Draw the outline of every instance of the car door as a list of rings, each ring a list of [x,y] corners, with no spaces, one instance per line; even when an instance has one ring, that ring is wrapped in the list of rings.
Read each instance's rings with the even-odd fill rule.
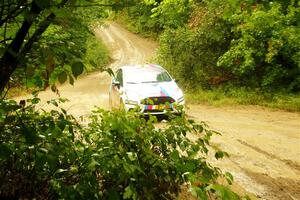
[[[119,69],[116,74],[115,78],[112,81],[112,106],[115,108],[120,108],[121,92],[122,92],[123,84],[123,73],[122,69]]]

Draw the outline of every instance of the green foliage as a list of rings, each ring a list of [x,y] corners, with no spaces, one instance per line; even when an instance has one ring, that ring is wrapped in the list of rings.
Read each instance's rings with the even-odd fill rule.
[[[1,101],[0,111],[1,115],[0,121],[1,137],[1,143],[0,147],[1,155],[0,162],[1,168],[0,175],[1,177],[0,192],[1,197],[31,198],[36,197],[42,199],[50,198],[52,196],[51,191],[52,184],[58,181],[66,184],[78,178],[78,174],[72,169],[78,167],[78,170],[85,170],[80,168],[80,164],[84,155],[84,143],[77,137],[80,127],[72,116],[66,114],[66,110],[60,109],[49,112],[39,112],[35,110],[35,105],[40,101],[37,97],[27,101],[28,106],[24,106],[25,102],[20,106],[11,100],[7,100]],[[47,102],[57,107],[58,105],[56,101]],[[60,101],[65,102],[62,98]]]
[[[132,6],[118,13],[117,18],[121,23],[125,23],[125,24],[130,31],[141,34],[145,36],[157,36],[162,30],[160,25],[156,19],[155,18],[151,18],[152,12],[151,13],[152,6],[146,4],[142,2],[138,2],[133,6]]]
[[[230,71],[217,68],[216,63],[219,57],[225,53],[231,39],[230,26],[223,18],[224,8],[215,6],[209,6],[205,4],[200,4],[195,7],[193,13],[190,17],[189,23],[182,27],[172,30],[166,29],[160,38],[160,47],[158,53],[158,61],[170,71],[172,75],[174,75],[176,79],[181,80],[183,85],[195,88],[196,87],[210,88],[212,84],[212,79],[215,77],[222,77],[222,81],[229,78],[231,76]]]
[[[8,198],[73,199],[174,199],[180,191],[182,183],[191,183],[191,192],[202,199],[207,199],[209,195],[215,196],[221,199],[239,198],[226,186],[222,186],[217,183],[218,177],[222,176],[228,180],[228,184],[232,183],[233,177],[228,173],[222,174],[220,170],[212,166],[206,161],[209,151],[209,140],[215,132],[209,129],[205,123],[196,123],[183,115],[179,116],[173,116],[164,128],[156,128],[153,123],[157,119],[152,117],[147,121],[138,113],[111,112],[100,110],[93,111],[89,125],[85,127],[80,126],[73,117],[67,114],[65,110],[59,107],[59,102],[65,102],[64,98],[57,101],[52,100],[47,103],[52,104],[56,109],[49,112],[35,110],[36,105],[41,101],[36,97],[19,105],[11,100],[1,101],[0,118],[1,139],[0,148],[0,176],[1,180],[0,187],[0,198]],[[219,158],[227,153],[218,151],[215,158]]]
[[[184,25],[178,26],[172,29],[164,27],[164,31],[160,37],[160,44],[158,61],[169,69],[176,78],[194,87],[211,88],[228,82],[235,86],[246,86],[252,88],[260,88],[265,91],[274,91],[297,92],[300,90],[300,64],[299,60],[300,38],[298,32],[300,31],[299,22],[300,11],[296,1],[276,1],[270,2],[264,1],[260,2],[254,1],[218,1],[203,1],[193,6],[193,12],[189,16],[189,22]],[[172,18],[172,15],[166,11],[164,14]],[[168,1],[164,1],[159,5],[167,4]]]
[[[86,68],[89,70],[102,67],[109,60],[104,46],[94,41],[95,45],[91,46],[91,40],[96,40],[93,34],[93,24],[99,24],[99,21],[108,16],[105,7],[105,1],[101,0],[92,1],[84,0],[52,0],[46,1],[42,0],[28,1],[15,0],[11,1],[5,0],[0,3],[0,18],[1,32],[0,43],[1,69],[0,73],[1,87],[1,93],[6,82],[5,80],[10,78],[11,85],[25,85],[28,87],[35,87],[43,89],[58,82],[62,83],[68,80],[72,84],[75,78],[83,72]],[[98,55],[101,51],[104,55]],[[9,49],[15,47],[14,51]],[[98,54],[94,52],[99,50]],[[112,6],[114,4],[106,4]],[[14,52],[12,55],[10,51]],[[17,34],[18,32],[23,34]]]
[[[258,105],[276,109],[280,109],[288,111],[296,112],[300,111],[300,94],[291,94],[287,95],[285,92],[281,93],[266,93],[258,89],[254,90],[251,88],[246,88],[244,87],[238,88],[231,86],[226,86],[228,87],[217,88],[209,90],[199,89],[186,91],[185,98],[186,96],[187,103],[196,104],[203,104],[217,106],[221,106],[228,105],[226,106],[239,105]]]
[[[154,18],[160,25],[163,29],[170,28],[175,28],[179,27],[183,25],[188,21],[191,3],[193,1],[185,0],[171,0],[157,1],[154,0],[150,1],[144,1],[153,6],[151,10],[152,13],[151,18]]]
[[[26,62],[26,66],[35,72],[35,76],[41,77],[46,87],[50,84],[55,84],[57,80],[61,83],[66,82],[69,77],[69,81],[72,85],[74,78],[76,78],[81,74],[82,74],[86,64],[95,63],[95,67],[101,67],[99,60],[99,56],[91,57],[91,55],[87,55],[90,50],[86,49],[91,45],[88,42],[92,40],[97,40],[93,35],[89,27],[91,22],[94,18],[81,17],[90,12],[90,8],[85,10],[85,14],[82,10],[67,9],[67,12],[58,11],[56,18],[55,25],[51,25],[43,35],[39,42],[35,43],[31,52],[27,56],[29,62]],[[95,45],[100,42],[94,41]],[[36,83],[32,85],[39,86]],[[52,74],[55,70],[57,73]],[[88,57],[89,60],[85,59]],[[104,57],[105,55],[100,56]]]
[[[145,0],[141,1],[133,1],[132,5],[126,9],[126,11],[121,12],[120,16],[120,20],[126,23],[130,30],[148,36],[158,36],[164,29],[169,28],[176,28],[184,25],[188,20],[190,11],[193,5],[193,1],[187,0],[166,0],[162,1],[158,0]]]
[[[194,30],[191,29],[187,26],[173,30],[167,30],[160,36],[160,47],[158,53],[158,61],[169,70],[174,77],[179,80],[184,80],[183,82],[187,85],[192,85],[192,87],[199,86],[206,87],[204,88],[210,87],[212,77],[222,76],[223,77],[230,76],[230,73],[225,70],[216,69],[215,64],[220,56],[225,52],[225,48],[230,40],[230,29],[220,16],[214,15],[219,11],[215,10],[213,13],[209,12],[204,15],[209,19],[204,19],[202,25]],[[210,18],[213,14],[214,18]]]
[[[95,37],[89,37],[87,38],[86,47],[87,50],[83,59],[84,67],[85,65],[85,70],[86,72],[90,72],[96,70],[102,69],[108,64],[109,60],[109,53],[107,48],[102,42],[100,39],[94,36]]]
[[[280,2],[275,1],[266,5],[251,3],[245,3],[241,11],[232,13],[233,14],[226,19],[232,23],[232,33],[235,35],[231,42],[229,50],[219,58],[218,65],[228,69],[242,81],[251,86],[260,87],[270,89],[277,89],[284,86],[289,91],[300,91],[300,63],[299,59],[300,51],[300,38],[299,34],[300,29],[299,25],[300,8],[295,5],[295,1],[290,1],[289,3],[285,3],[286,7]]]

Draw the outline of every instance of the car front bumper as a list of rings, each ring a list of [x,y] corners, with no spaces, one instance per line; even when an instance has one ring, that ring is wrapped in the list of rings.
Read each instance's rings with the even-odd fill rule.
[[[145,114],[146,115],[150,115],[148,114],[155,115],[163,115],[169,113],[180,113],[184,109],[185,101],[178,102],[176,102],[169,105],[153,105],[135,104],[124,104],[125,110],[126,111],[135,110],[135,109],[140,111],[140,112]]]

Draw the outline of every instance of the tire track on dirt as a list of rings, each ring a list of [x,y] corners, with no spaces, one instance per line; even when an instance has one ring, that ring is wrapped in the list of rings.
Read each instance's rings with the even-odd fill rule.
[[[230,157],[225,158],[220,161],[212,159],[212,163],[220,168],[224,171],[229,171],[234,175],[235,183],[243,188],[248,192],[254,194],[257,198],[267,200],[300,199],[300,175],[299,171],[300,161],[300,114],[281,111],[276,111],[259,107],[249,106],[223,107],[216,107],[201,105],[190,105],[188,112],[196,121],[206,121],[210,127],[222,133],[222,136],[216,136],[212,138],[212,144],[221,149],[229,153]]]
[[[235,158],[229,157],[228,160],[238,168],[239,173],[235,174],[234,178],[236,179],[236,177],[240,178],[242,177],[247,180],[246,186],[251,189],[252,192],[254,192],[256,198],[266,200],[296,200],[300,199],[300,181],[282,177],[274,178],[270,176],[266,173],[261,173],[250,170],[243,167],[241,165]]]
[[[264,185],[267,189],[268,190],[262,194],[264,194],[263,196],[259,196],[259,198],[264,199],[276,200],[274,199],[282,200],[290,200],[288,199],[295,200],[299,200],[300,198],[300,181],[298,181],[282,177],[275,178],[271,177],[267,174],[259,173],[251,171],[248,171],[243,169],[244,172],[250,177],[260,184]]]
[[[249,144],[246,142],[239,139],[236,140],[243,145],[244,145],[254,150],[267,156],[272,159],[274,159],[280,161],[284,163],[293,169],[299,171],[300,173],[300,165],[299,165],[296,163],[290,160],[286,160],[282,159],[277,156],[273,154],[263,150],[256,146]]]

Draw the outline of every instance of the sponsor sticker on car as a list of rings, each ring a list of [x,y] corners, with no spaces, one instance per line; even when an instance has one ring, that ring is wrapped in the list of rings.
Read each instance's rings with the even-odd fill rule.
[[[147,110],[157,110],[172,109],[173,107],[173,105],[171,104],[169,105],[145,105],[144,109]]]

